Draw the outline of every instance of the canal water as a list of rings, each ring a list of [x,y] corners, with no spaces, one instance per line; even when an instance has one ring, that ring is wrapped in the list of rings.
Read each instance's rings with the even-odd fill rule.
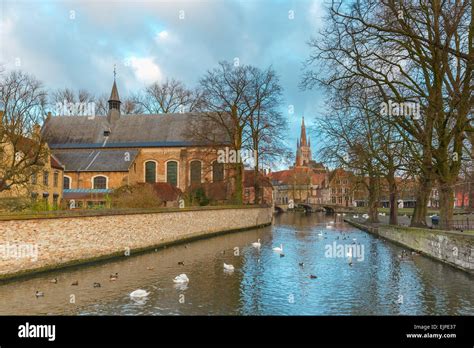
[[[163,249],[114,261],[56,271],[0,285],[0,315],[42,315],[55,314],[78,315],[400,315],[474,315],[474,277],[423,256],[411,255],[401,258],[402,248],[352,227],[342,221],[342,216],[329,216],[322,214],[287,213],[276,217],[273,225],[265,228],[223,235]],[[132,300],[128,294],[137,289],[145,290],[150,293],[144,300]],[[172,279],[183,272],[189,277],[188,285],[175,284]],[[232,264],[236,269],[232,272],[224,271],[223,263]],[[283,245],[284,258],[272,248]],[[258,239],[262,240],[260,249],[251,246]],[[118,279],[112,282],[109,275],[118,272]],[[35,297],[35,291],[43,291],[44,297]],[[93,283],[101,283],[100,287],[94,288]],[[350,248],[353,257],[347,256]],[[56,277],[57,283],[49,282]]]

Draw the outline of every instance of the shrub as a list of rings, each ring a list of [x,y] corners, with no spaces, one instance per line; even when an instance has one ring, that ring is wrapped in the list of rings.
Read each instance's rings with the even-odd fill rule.
[[[129,185],[123,186],[115,190],[109,197],[112,208],[154,208],[162,206],[162,201],[159,199],[154,191],[153,186],[148,184],[138,184],[134,185]]]

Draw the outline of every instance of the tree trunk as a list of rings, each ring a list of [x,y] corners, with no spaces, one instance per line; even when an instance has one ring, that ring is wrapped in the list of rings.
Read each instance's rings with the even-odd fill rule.
[[[442,228],[447,230],[451,229],[452,225],[453,216],[454,208],[454,193],[453,186],[448,183],[441,183],[439,192],[440,200],[440,223]]]
[[[387,178],[388,183],[389,187],[389,197],[390,211],[389,224],[392,225],[397,225],[398,223],[398,190],[396,182],[394,175],[394,173],[390,173]]]
[[[243,203],[243,164],[241,163],[237,163],[235,167],[236,168],[235,179],[235,188],[233,200],[235,204],[240,205]]]
[[[427,227],[426,219],[428,202],[432,186],[432,181],[430,178],[424,177],[420,177],[420,180],[416,194],[416,203],[411,221],[410,226],[415,227]]]
[[[369,219],[368,221],[372,223],[377,223],[379,222],[378,217],[378,185],[377,178],[371,177],[369,177],[369,185],[368,189],[369,193],[368,210]]]

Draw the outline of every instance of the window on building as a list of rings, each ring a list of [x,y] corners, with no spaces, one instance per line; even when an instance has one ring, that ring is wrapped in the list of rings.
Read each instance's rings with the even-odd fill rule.
[[[214,182],[223,181],[224,179],[224,164],[216,161],[211,165],[213,166],[212,171],[213,169],[213,180]]]
[[[69,177],[64,176],[63,179],[63,189],[70,189],[71,187],[71,181]]]
[[[333,204],[336,204],[336,197],[334,196],[332,196],[331,201]]]
[[[167,182],[172,185],[175,186],[177,186],[178,180],[178,163],[175,161],[169,161],[166,166],[167,174]]]
[[[145,162],[145,182],[148,183],[155,183],[156,181],[156,162],[152,161],[149,161]]]
[[[191,183],[193,184],[197,183],[201,183],[201,162],[199,161],[192,161],[190,164],[190,171]]]
[[[35,185],[37,184],[37,173],[33,173],[31,177],[31,182],[34,186]]]
[[[107,189],[107,178],[103,176],[98,176],[93,179],[93,189]]]
[[[49,186],[49,172],[47,171],[43,171],[43,185],[45,186]]]
[[[342,197],[338,197],[338,204],[342,204]]]
[[[53,179],[53,183],[54,187],[58,187],[59,175],[59,173],[58,172],[54,172]]]

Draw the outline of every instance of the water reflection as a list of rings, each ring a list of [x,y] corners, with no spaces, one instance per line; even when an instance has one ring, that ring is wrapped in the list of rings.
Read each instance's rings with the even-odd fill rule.
[[[229,234],[106,263],[55,272],[0,285],[0,314],[145,315],[216,315],[331,315],[474,314],[474,284],[472,276],[422,256],[411,256],[406,259],[399,259],[401,248],[347,225],[341,221],[342,217],[313,214],[307,215],[294,213],[277,216],[274,226],[243,232]],[[327,257],[329,249],[340,245],[345,247],[353,245],[363,250],[363,259],[353,256],[350,264],[347,255]],[[150,293],[146,298],[130,299],[130,292],[141,288]],[[189,277],[189,283],[175,284],[172,279],[183,273]],[[234,265],[235,271],[224,271],[223,263]],[[283,244],[284,257],[272,249]],[[44,292],[44,297],[38,298],[34,295],[37,290]],[[116,281],[110,281],[110,273],[119,275]],[[260,249],[251,245],[259,239],[261,243]],[[93,288],[94,281],[102,284],[100,288]],[[58,279],[57,285],[49,281],[54,278]]]

